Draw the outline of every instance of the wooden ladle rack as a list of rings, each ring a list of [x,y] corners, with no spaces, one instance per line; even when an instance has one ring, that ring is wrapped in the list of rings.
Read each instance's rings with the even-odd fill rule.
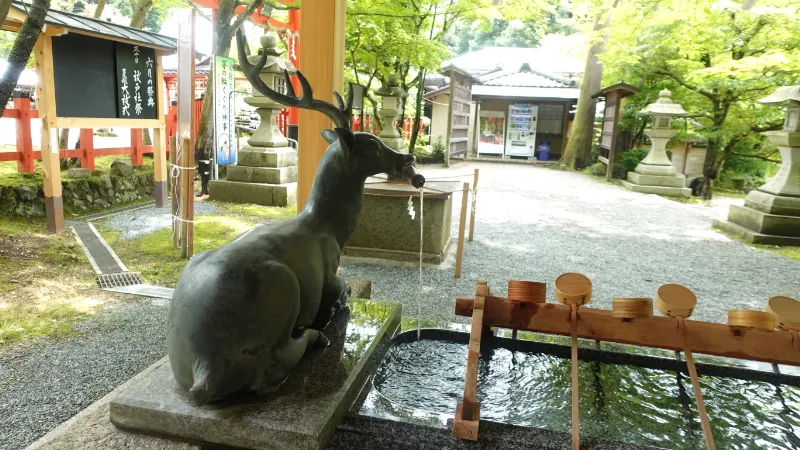
[[[695,310],[697,299],[689,288],[674,284],[663,285],[657,290],[655,302],[648,298],[613,298],[611,311],[584,307],[592,298],[592,283],[586,276],[575,273],[566,273],[557,278],[555,285],[556,298],[562,303],[546,303],[546,283],[523,281],[509,281],[509,298],[493,296],[486,282],[477,282],[475,298],[457,298],[455,315],[472,317],[463,399],[458,402],[453,423],[453,436],[477,441],[481,407],[477,399],[478,366],[482,333],[485,327],[498,327],[572,337],[572,449],[579,449],[577,339],[582,338],[684,352],[701,420],[707,449],[716,449],[707,416],[692,353],[696,353],[788,365],[800,366],[800,302],[792,298],[779,296],[768,300],[765,311],[729,310],[728,324],[686,320]],[[665,317],[653,317],[653,303]]]

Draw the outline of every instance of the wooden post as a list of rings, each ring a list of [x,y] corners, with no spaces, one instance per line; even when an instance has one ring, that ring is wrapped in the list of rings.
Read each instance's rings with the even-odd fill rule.
[[[35,165],[32,145],[30,115],[30,98],[13,98],[14,107],[18,114],[16,120],[16,140],[17,152],[20,152],[20,159],[18,159],[18,172],[34,173]]]
[[[93,129],[82,128],[79,135],[81,152],[81,167],[94,171],[95,170],[94,157],[95,159],[93,140]]]
[[[58,140],[56,121],[57,114],[56,110],[52,50],[52,37],[47,34],[40,34],[34,48],[34,55],[36,71],[39,78],[36,88],[38,100],[39,116],[42,122],[41,141],[43,176],[43,185],[45,196],[45,206],[48,231],[52,233],[60,233],[64,231],[64,225],[62,191],[60,172]]]
[[[168,98],[166,86],[164,82],[162,62],[162,54],[156,55],[156,87],[155,85],[157,103],[156,104],[157,117],[160,122],[160,126],[153,129],[153,154],[154,176],[154,195],[157,207],[167,207],[168,185],[165,140],[166,139],[165,104]],[[170,146],[171,156],[174,147]]]
[[[180,164],[183,168],[181,170],[182,174],[181,199],[180,203],[181,205],[181,254],[183,258],[190,258],[193,254],[193,231],[194,209],[194,150],[191,145],[192,141],[190,138],[186,138],[181,143],[183,147],[181,152],[182,158]]]
[[[180,223],[173,219],[179,215],[178,206],[178,200],[180,197],[180,186],[179,179],[170,178],[170,180],[174,180],[171,185],[171,213],[172,223],[173,249],[178,249],[180,244],[178,237],[179,233],[179,227]],[[169,136],[169,150],[170,148],[169,158],[171,167],[176,165],[176,157],[177,151],[176,136]]]
[[[607,105],[610,101],[613,106],[613,125],[608,158],[606,180],[610,182],[613,178],[613,174],[616,157],[617,138],[620,132],[618,124],[622,97],[619,91],[613,91],[608,93],[606,99]],[[604,116],[604,124],[605,122],[605,114]]]
[[[450,80],[449,95],[448,112],[447,127],[444,142],[445,146],[444,163],[445,167],[449,167],[451,146],[450,144],[452,127],[453,109],[455,93],[455,83],[456,85],[455,72],[451,69],[448,74]]]
[[[142,143],[142,129],[135,128],[130,130],[131,154],[131,162],[133,166],[139,166],[143,165],[143,157],[141,149]]]
[[[461,273],[463,258],[463,253],[465,229],[467,216],[466,215],[468,206],[469,188],[469,183],[465,182],[463,185],[462,194],[462,201],[459,225],[459,231],[457,245],[455,272],[455,278],[461,278]]]
[[[300,67],[313,88],[316,98],[334,103],[333,90],[340,91],[343,87],[344,57],[344,41],[346,6],[346,0],[304,0],[300,9],[300,20],[303,28],[302,51],[300,55]],[[299,143],[298,162],[297,209],[301,210],[308,199],[319,162],[328,145],[320,135],[321,130],[331,128],[331,120],[319,112],[302,109],[299,112]]]
[[[479,173],[479,169],[475,168],[474,172],[472,192],[472,205],[470,215],[469,242],[472,242],[474,233],[476,208],[476,201],[478,186]]]
[[[454,418],[452,432],[453,436],[462,439],[477,440],[479,427],[480,413],[480,403],[476,400],[477,390],[478,368],[479,364],[481,339],[484,326],[483,318],[485,298],[491,295],[486,281],[479,281],[476,286],[468,351],[463,398],[458,402]]]

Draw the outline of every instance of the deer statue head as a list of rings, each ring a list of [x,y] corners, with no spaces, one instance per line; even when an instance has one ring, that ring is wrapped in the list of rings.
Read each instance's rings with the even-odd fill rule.
[[[322,137],[331,145],[325,154],[340,153],[344,156],[344,165],[341,170],[364,178],[381,173],[386,173],[397,178],[409,177],[416,187],[421,187],[425,178],[415,173],[412,165],[414,160],[413,155],[400,153],[383,144],[374,134],[352,131],[351,124],[353,93],[352,85],[350,85],[346,104],[339,93],[333,92],[338,105],[315,99],[310,84],[300,71],[296,72],[302,91],[302,96],[297,96],[290,81],[288,71],[284,71],[287,94],[280,93],[265,84],[259,74],[267,62],[268,54],[264,51],[254,64],[249,61],[246,53],[247,43],[241,28],[236,31],[239,64],[247,79],[256,90],[269,99],[283,105],[321,112],[333,121],[335,129],[322,130]]]

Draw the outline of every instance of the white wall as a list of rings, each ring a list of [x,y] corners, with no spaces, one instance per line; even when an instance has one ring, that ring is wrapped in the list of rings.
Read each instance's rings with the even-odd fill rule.
[[[443,145],[447,134],[447,130],[449,109],[449,95],[443,93],[431,99],[433,103],[432,108],[432,114],[430,131],[431,137],[431,145],[437,142],[437,140],[441,138]]]

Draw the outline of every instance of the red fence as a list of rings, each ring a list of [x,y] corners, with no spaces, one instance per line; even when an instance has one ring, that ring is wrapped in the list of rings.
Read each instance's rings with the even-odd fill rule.
[[[30,98],[13,98],[14,108],[4,110],[2,117],[16,119],[16,152],[0,152],[0,161],[17,161],[19,172],[33,173],[35,167],[34,162],[41,159],[41,151],[34,151],[31,136],[31,120],[39,117],[38,111],[30,108]],[[93,135],[93,129],[80,129],[79,149],[60,149],[59,158],[80,158],[81,167],[94,170],[94,157],[101,156],[130,154],[133,165],[143,165],[142,157],[144,153],[153,153],[153,145],[146,146],[142,144],[142,134],[141,129],[131,129],[131,143],[130,147],[106,148],[94,148]]]
[[[372,116],[365,116],[364,120],[363,129],[362,127],[361,116],[352,116],[352,129],[355,131],[367,131],[375,134],[379,133],[381,129],[377,122],[373,124],[373,120]],[[403,132],[403,136],[406,140],[410,138],[413,122],[413,118],[407,118],[404,121]],[[423,134],[423,126],[422,121],[420,121],[418,133]]]

